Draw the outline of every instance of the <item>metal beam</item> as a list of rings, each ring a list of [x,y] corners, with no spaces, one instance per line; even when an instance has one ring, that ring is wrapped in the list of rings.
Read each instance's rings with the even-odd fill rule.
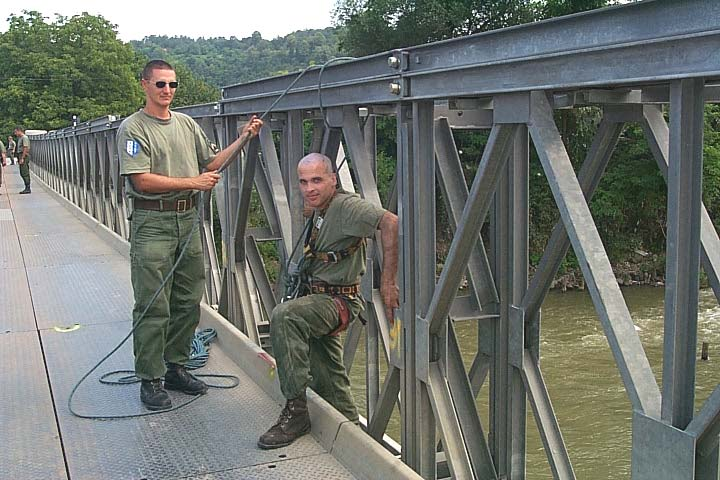
[[[489,479],[498,478],[493,461],[476,407],[474,394],[468,377],[463,365],[462,357],[459,343],[456,336],[454,327],[451,323],[448,327],[447,358],[444,369],[450,396],[454,406],[466,451],[476,478]]]
[[[560,219],[553,229],[546,248],[536,270],[527,292],[522,301],[521,307],[525,312],[527,318],[536,315],[557,273],[570,245],[570,242],[563,223]],[[624,125],[604,118],[600,124],[578,175],[578,179],[585,198],[589,202],[593,196],[608,163],[616,146]]]
[[[452,477],[458,479],[487,478],[497,478],[496,475],[489,477],[476,476],[473,470],[467,448],[463,438],[460,422],[454,407],[447,382],[437,363],[430,364],[428,388],[434,414],[438,421],[439,428],[442,436],[443,446]]]
[[[494,126],[491,132],[477,172],[457,230],[452,241],[445,264],[428,310],[427,320],[430,324],[430,333],[438,332],[447,318],[474,246],[477,241],[482,225],[480,221],[486,215],[501,172],[506,160],[517,126],[508,124]]]
[[[683,429],[692,421],[694,407],[695,369],[699,275],[703,148],[703,117],[704,111],[701,93],[704,83],[703,79],[688,79],[675,82],[671,85],[669,162],[668,167],[668,224],[666,258],[665,333],[664,338],[662,419],[673,426]]]
[[[668,173],[669,143],[670,132],[660,106],[644,106],[642,110],[643,115],[641,123],[650,148],[658,164],[660,170],[667,183]],[[709,283],[715,293],[716,299],[720,300],[720,238],[704,204],[701,204],[701,263],[708,278]]]
[[[548,460],[554,478],[560,480],[572,480],[576,478],[549,395],[538,362],[527,349],[524,353],[524,367],[522,371],[523,377],[538,428]]]
[[[391,82],[410,86],[399,94],[404,99],[445,98],[456,96],[487,95],[503,92],[598,87],[667,81],[679,77],[720,77],[720,33],[716,21],[720,16],[720,6],[713,0],[664,0],[642,2],[439,42],[371,56],[326,68],[323,74],[323,104],[327,107],[352,104],[392,103],[398,99],[388,90]],[[244,114],[265,110],[298,75],[293,74],[224,88],[221,104],[224,114]],[[278,110],[316,109],[319,68],[307,72],[292,91],[278,104]],[[388,67],[387,59],[392,56],[408,60],[394,63],[398,68]]]
[[[532,117],[529,130],[575,252],[622,378],[634,409],[652,418],[660,415],[660,392],[614,275],[566,150],[554,121],[551,107],[544,92],[532,92]]]
[[[442,197],[445,202],[449,225],[453,232],[457,232],[457,226],[462,222],[461,215],[468,198],[468,189],[456,145],[448,119],[442,118],[435,122],[435,143],[438,178],[438,182],[442,190]],[[479,309],[489,306],[491,311],[495,310],[498,302],[498,296],[482,238],[478,235],[477,244],[472,250],[467,269],[469,286],[473,292]],[[485,223],[483,218],[480,223]]]

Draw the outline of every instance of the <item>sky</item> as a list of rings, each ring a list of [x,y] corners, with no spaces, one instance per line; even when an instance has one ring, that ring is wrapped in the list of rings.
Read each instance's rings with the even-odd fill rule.
[[[24,10],[37,10],[51,22],[55,20],[55,13],[69,17],[86,12],[92,15],[100,15],[113,24],[117,25],[118,36],[122,41],[138,40],[151,35],[186,36],[191,38],[230,37],[244,38],[251,36],[254,31],[259,31],[264,39],[272,39],[300,30],[331,27],[332,10],[336,0],[263,0],[253,2],[238,0],[232,2],[219,0],[202,0],[195,2],[184,0],[24,0],[19,2],[2,1],[0,7],[0,32],[7,32],[8,24],[7,19],[10,14],[19,14]]]

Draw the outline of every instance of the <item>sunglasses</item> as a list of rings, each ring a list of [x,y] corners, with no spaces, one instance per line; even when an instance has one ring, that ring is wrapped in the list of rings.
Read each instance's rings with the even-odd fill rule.
[[[167,84],[171,89],[175,89],[179,86],[177,81],[165,82],[167,81],[155,81],[155,86],[160,89],[164,88]]]

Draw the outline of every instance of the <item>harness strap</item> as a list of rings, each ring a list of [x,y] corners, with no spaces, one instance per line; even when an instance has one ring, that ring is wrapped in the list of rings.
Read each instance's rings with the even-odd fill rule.
[[[331,285],[324,282],[314,281],[311,285],[311,292],[314,294],[343,295],[356,295],[360,293],[360,284],[346,285]]]
[[[341,250],[331,251],[319,251],[315,249],[315,243],[319,234],[320,227],[322,224],[322,216],[325,212],[315,212],[313,216],[310,220],[313,226],[306,237],[304,247],[304,256],[309,259],[314,257],[324,263],[331,263],[335,264],[339,262],[343,259],[352,255],[367,243],[365,238],[359,238],[357,242],[349,247]]]
[[[330,336],[338,336],[342,332],[347,329],[350,322],[350,313],[346,303],[342,298],[335,296],[332,297],[337,309],[340,322],[339,326],[335,330],[328,334]]]

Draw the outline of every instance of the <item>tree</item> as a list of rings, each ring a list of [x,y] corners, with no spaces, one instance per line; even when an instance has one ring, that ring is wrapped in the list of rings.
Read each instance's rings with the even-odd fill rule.
[[[25,12],[21,15],[10,15],[8,32],[0,36],[0,56],[5,63],[0,81],[0,127],[4,131],[11,130],[13,124],[22,124],[29,128],[53,129],[67,126],[74,115],[82,119],[92,119],[111,113],[126,114],[134,110],[141,101],[142,95],[134,73],[141,60],[130,47],[117,40],[114,26],[101,17],[84,14],[70,18],[58,16],[55,22],[49,23],[37,12]]]
[[[28,128],[55,129],[70,125],[74,115],[83,122],[110,114],[125,116],[135,111],[143,105],[144,96],[139,81],[139,74],[148,59],[117,38],[116,27],[101,16],[93,16],[85,13],[71,17],[57,16],[54,22],[49,22],[37,12],[25,11],[20,15],[10,15],[8,31],[0,36],[0,58],[2,62],[0,77],[0,131],[11,133],[13,126],[20,124]],[[176,107],[219,100],[219,92],[196,78],[186,66],[176,66],[183,87],[178,93]]]
[[[343,27],[341,35],[341,48],[354,56],[362,56],[398,48],[421,44],[505,27],[529,22],[537,18],[538,14],[536,2],[529,0],[419,0],[412,1],[401,0],[339,0],[334,11],[335,23]]]
[[[211,86],[194,75],[187,66],[182,63],[173,64],[179,84],[173,103],[173,107],[195,105],[218,101],[220,100],[220,93],[218,89]]]
[[[249,37],[241,39],[232,38],[200,38],[153,36],[131,43],[137,51],[151,58],[162,58],[173,64],[184,64],[196,75],[217,88],[299,70],[313,64],[321,64],[334,57],[339,56],[337,30],[332,27],[321,30],[309,30],[299,31],[271,40],[263,39],[259,32],[255,32]]]

